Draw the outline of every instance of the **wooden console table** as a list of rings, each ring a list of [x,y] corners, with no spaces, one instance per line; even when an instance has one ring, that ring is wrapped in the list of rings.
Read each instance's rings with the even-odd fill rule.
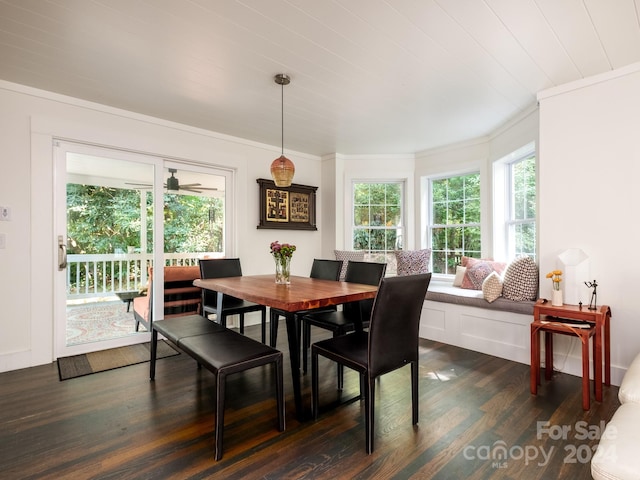
[[[610,386],[610,325],[611,311],[609,306],[603,305],[592,311],[585,306],[568,305],[552,306],[550,301],[540,299],[534,306],[534,319],[531,325],[531,394],[537,394],[537,387],[540,382],[540,340],[539,335],[541,331],[545,331],[545,378],[549,381],[553,372],[553,346],[552,333],[574,335],[580,338],[582,342],[583,383],[583,409],[588,410],[590,406],[589,379],[589,361],[588,348],[589,338],[593,337],[594,388],[596,401],[602,401],[603,367],[604,356],[604,384]],[[568,322],[563,324],[563,320],[584,322],[593,325],[589,328],[571,326]]]

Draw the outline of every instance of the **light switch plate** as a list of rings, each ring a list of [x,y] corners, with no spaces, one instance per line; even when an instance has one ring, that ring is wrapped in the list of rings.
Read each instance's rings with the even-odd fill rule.
[[[10,221],[11,217],[11,211],[10,207],[4,206],[0,206],[0,221]]]
[[[5,249],[6,247],[6,234],[4,233],[0,233],[0,249]]]

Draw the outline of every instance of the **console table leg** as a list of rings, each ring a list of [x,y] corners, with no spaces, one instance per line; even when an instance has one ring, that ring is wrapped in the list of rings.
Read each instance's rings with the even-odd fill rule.
[[[553,340],[552,333],[548,331],[544,333],[545,335],[545,380],[552,380],[553,370]]]
[[[537,387],[540,382],[540,352],[539,331],[532,323],[531,328],[531,354],[530,377],[530,390],[532,395],[537,395]]]
[[[590,406],[590,389],[589,384],[590,380],[589,365],[589,336],[585,337],[580,337],[582,345],[582,390],[583,402],[582,402],[584,410],[589,410]],[[594,365],[594,371],[597,367],[597,365]]]

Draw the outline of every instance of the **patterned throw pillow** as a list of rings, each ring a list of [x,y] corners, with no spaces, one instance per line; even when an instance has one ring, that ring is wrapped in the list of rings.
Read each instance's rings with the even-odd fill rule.
[[[503,291],[503,282],[499,274],[494,271],[487,276],[483,282],[482,287],[483,295],[486,300],[491,303],[501,296]]]
[[[462,282],[461,288],[478,290],[482,290],[482,284],[487,276],[496,271],[500,276],[506,267],[506,263],[478,259],[470,257],[466,259],[466,272]]]
[[[503,296],[508,299],[516,301],[536,300],[538,295],[538,289],[539,273],[538,268],[534,260],[530,257],[525,256],[515,259],[507,268],[504,276],[503,287]]]
[[[344,281],[346,273],[348,261],[364,261],[364,251],[354,251],[334,250],[336,260],[340,260],[344,262],[343,263],[340,275],[340,281]]]
[[[414,250],[410,251],[400,250],[395,251],[395,255],[397,260],[397,275],[402,276],[429,273],[429,265],[431,253],[431,249],[424,249],[422,250]]]
[[[479,260],[486,261],[492,261],[492,259],[478,259],[474,257],[472,257],[462,256],[461,261],[461,266],[466,267],[469,261],[470,260],[475,261]]]

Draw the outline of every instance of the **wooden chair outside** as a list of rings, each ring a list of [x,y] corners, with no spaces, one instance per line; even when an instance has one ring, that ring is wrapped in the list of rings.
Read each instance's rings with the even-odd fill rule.
[[[165,319],[197,313],[201,313],[201,289],[193,285],[193,281],[201,277],[198,266],[164,266],[164,307],[163,318]],[[135,321],[135,331],[139,331],[139,326],[142,322],[147,331],[151,331],[153,296],[152,282],[153,278],[153,270],[152,266],[149,270],[149,286],[147,296],[138,297],[133,299],[133,309]]]

